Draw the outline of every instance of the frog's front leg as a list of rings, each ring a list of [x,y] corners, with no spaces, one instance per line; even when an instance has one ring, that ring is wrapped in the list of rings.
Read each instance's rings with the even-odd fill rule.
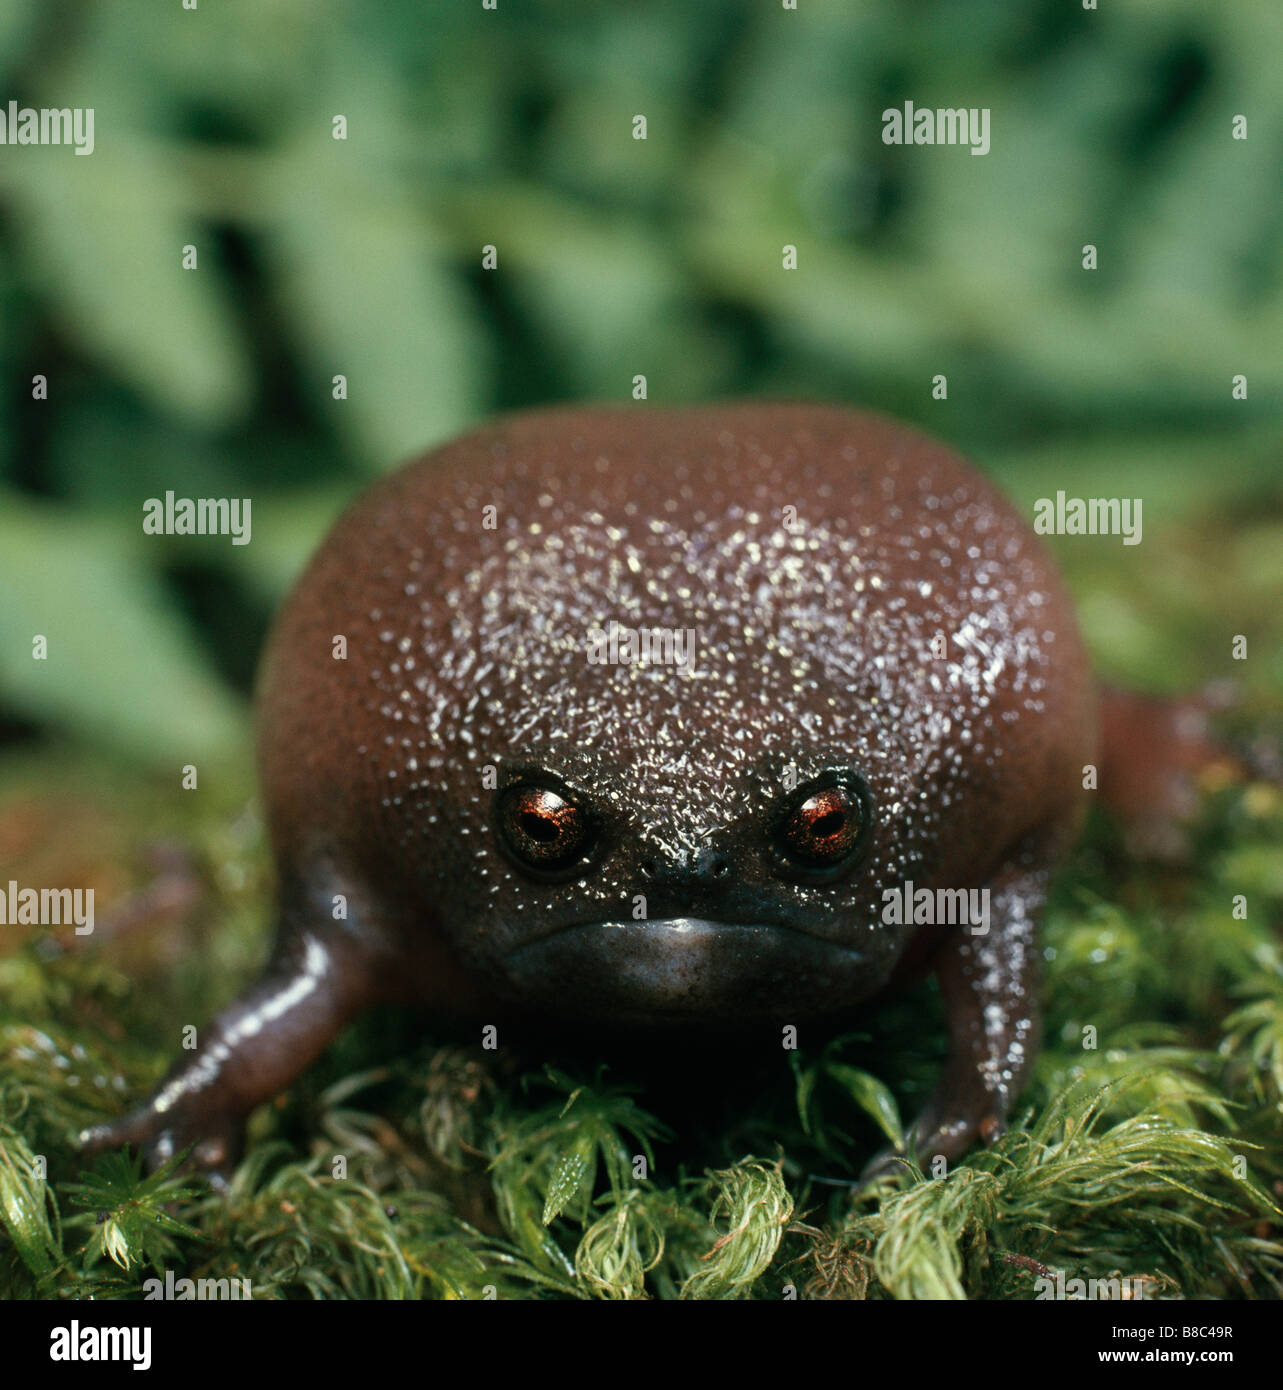
[[[950,1040],[950,1057],[933,1094],[907,1135],[906,1149],[924,1169],[935,1156],[956,1159],[978,1140],[992,1144],[1005,1130],[1009,1111],[1026,1080],[1040,1041],[1038,921],[1044,908],[1051,868],[1058,856],[1052,849],[1069,837],[1060,833],[1027,841],[990,882],[988,931],[974,934],[970,925],[951,926],[935,960]],[[862,1178],[866,1182],[900,1169],[900,1154],[884,1152],[871,1161]]]
[[[92,1153],[130,1143],[141,1148],[151,1169],[192,1144],[192,1163],[211,1172],[219,1186],[241,1151],[245,1118],[255,1106],[279,1093],[322,1052],[353,1015],[380,996],[373,960],[351,936],[300,929],[281,933],[265,974],[222,1011],[204,1031],[196,1051],[175,1066],[145,1104],[118,1121],[88,1129],[79,1136],[82,1150]]]

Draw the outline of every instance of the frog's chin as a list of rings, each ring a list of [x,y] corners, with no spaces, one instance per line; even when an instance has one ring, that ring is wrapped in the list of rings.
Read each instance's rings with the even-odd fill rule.
[[[639,921],[575,923],[513,950],[505,962],[509,986],[527,1003],[539,1001],[563,1015],[632,1023],[651,1023],[723,1017],[745,1020],[810,1016],[868,996],[882,972],[866,953],[784,926],[768,923],[732,923],[689,917]]]

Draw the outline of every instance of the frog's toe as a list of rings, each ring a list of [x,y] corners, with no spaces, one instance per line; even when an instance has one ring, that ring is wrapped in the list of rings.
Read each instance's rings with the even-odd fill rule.
[[[910,1127],[903,1148],[882,1150],[871,1159],[861,1174],[859,1186],[864,1188],[903,1174],[914,1164],[924,1172],[930,1173],[935,1160],[942,1158],[951,1163],[978,1142],[990,1146],[1006,1132],[1006,1118],[991,1104],[977,1107],[973,1113],[943,1114],[932,1106]]]
[[[152,1172],[185,1150],[190,1150],[184,1165],[206,1174],[216,1190],[225,1191],[242,1146],[241,1126],[238,1121],[191,1117],[179,1113],[161,1112],[148,1104],[117,1120],[85,1129],[78,1137],[80,1151],[87,1157],[126,1146],[141,1149],[147,1171]]]
[[[907,1153],[894,1149],[888,1148],[880,1151],[866,1164],[857,1181],[852,1184],[859,1191],[884,1184],[899,1178],[909,1172],[911,1161]]]
[[[145,1149],[154,1132],[154,1113],[143,1106],[116,1120],[95,1125],[80,1131],[77,1137],[77,1147],[84,1157],[90,1157],[129,1145]]]

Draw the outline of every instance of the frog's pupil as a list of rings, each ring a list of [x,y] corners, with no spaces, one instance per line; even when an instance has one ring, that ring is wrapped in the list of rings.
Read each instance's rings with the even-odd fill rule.
[[[804,868],[828,870],[840,868],[853,854],[861,841],[864,819],[861,801],[854,791],[843,785],[821,785],[801,790],[796,800],[790,817],[777,832],[777,848]]]
[[[821,814],[812,824],[812,832],[816,837],[825,838],[837,833],[843,826],[845,818],[840,810],[834,809]]]
[[[522,828],[530,838],[542,844],[550,843],[559,837],[560,831],[556,820],[552,817],[536,811],[524,811],[520,818]]]

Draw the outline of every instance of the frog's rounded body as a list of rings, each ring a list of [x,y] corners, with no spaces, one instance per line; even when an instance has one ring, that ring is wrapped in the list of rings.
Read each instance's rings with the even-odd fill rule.
[[[996,1132],[1036,1047],[1035,926],[1051,868],[1073,837],[1096,744],[1096,696],[1066,591],[1032,530],[980,475],[939,443],[882,417],[827,406],[758,404],[685,410],[567,409],[520,415],[452,443],[380,482],[339,520],[284,607],[268,647],[259,692],[263,796],[281,879],[281,923],[268,975],[214,1024],[214,1037],[116,1137],[147,1139],[159,1151],[183,1138],[230,1134],[247,1108],[289,1082],[358,1008],[383,998],[418,999],[443,1014],[492,1022],[506,1013],[649,1026],[667,1022],[764,1026],[846,1016],[917,962],[939,970],[954,1056],[916,1136],[928,1150],[956,1153],[980,1133]],[[963,904],[965,920],[925,922],[924,889],[934,908]],[[227,1145],[215,1138],[201,1156],[214,1163]]]

